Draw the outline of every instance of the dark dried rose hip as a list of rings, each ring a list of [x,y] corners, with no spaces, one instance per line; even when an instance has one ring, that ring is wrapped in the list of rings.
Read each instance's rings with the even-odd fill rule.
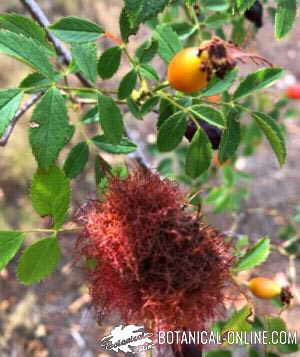
[[[254,1],[256,2],[246,11],[244,15],[250,22],[254,23],[257,28],[261,28],[263,25],[263,8],[262,4],[258,1]]]
[[[203,120],[199,119],[198,120],[199,124],[206,133],[211,143],[214,150],[218,149],[220,144],[222,133],[222,131],[216,127],[211,125]],[[191,141],[197,129],[195,124],[191,119],[188,123],[187,128],[185,133],[185,137],[190,141]]]

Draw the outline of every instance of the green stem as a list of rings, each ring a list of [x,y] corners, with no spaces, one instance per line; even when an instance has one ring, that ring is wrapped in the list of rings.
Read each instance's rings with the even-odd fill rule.
[[[136,71],[141,84],[141,88],[144,88],[146,92],[148,92],[152,94],[153,95],[151,90],[149,87],[147,80],[142,77],[139,66],[130,54],[126,46],[124,45],[120,48],[122,48],[129,61],[133,67]]]
[[[144,81],[139,70],[139,67],[138,66],[131,55],[130,54],[126,46],[124,45],[120,48],[122,48],[126,56],[133,67],[136,71],[139,79],[142,83]]]
[[[73,87],[66,85],[56,85],[54,87],[67,91],[72,91],[91,92],[109,94],[117,94],[117,90],[111,89],[112,90],[106,89],[97,88],[77,87]],[[37,86],[29,87],[25,88],[24,91],[25,93],[33,91],[33,90],[40,91],[43,89],[47,89],[53,87],[53,85],[54,84],[50,84],[50,85]]]
[[[156,92],[162,89],[169,87],[169,83],[170,82],[166,81],[160,84],[152,90],[154,91],[152,92]]]
[[[200,126],[197,119],[194,117],[195,113],[194,111],[189,108],[183,106],[179,104],[167,95],[165,92],[161,91],[159,93],[163,98],[167,100],[171,103],[176,107],[178,108],[183,112],[189,115],[190,119],[194,122],[197,128],[200,128]]]
[[[184,3],[184,7],[183,8],[186,16],[191,23],[194,23],[194,19],[193,12],[191,9],[190,5],[189,5],[186,3]]]
[[[76,91],[89,92],[100,92],[101,90],[96,88],[92,88],[78,87],[73,87],[62,85],[58,85],[57,88],[60,89],[72,91]]]
[[[51,229],[31,229],[27,230],[22,230],[22,232],[27,233],[42,233],[40,232],[47,233],[57,233],[57,230]]]

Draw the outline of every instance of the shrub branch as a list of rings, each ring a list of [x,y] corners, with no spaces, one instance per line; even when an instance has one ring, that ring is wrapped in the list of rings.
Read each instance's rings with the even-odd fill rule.
[[[71,63],[72,57],[68,49],[54,36],[48,31],[48,27],[50,23],[47,17],[41,8],[36,2],[35,0],[19,0],[28,11],[34,20],[35,19],[45,30],[49,40],[53,45],[57,53],[61,60],[65,65],[69,65]],[[16,114],[10,123],[8,127],[2,137],[0,141],[0,146],[5,146],[9,139],[15,126],[20,118],[39,100],[43,94],[42,92],[32,96],[21,108]],[[136,160],[139,165],[143,167],[149,167],[149,164],[145,158],[141,150],[137,149],[133,156]],[[90,81],[85,78],[82,74],[77,72],[75,74],[84,87],[93,88],[93,86]],[[126,134],[130,139],[130,133],[126,130]]]

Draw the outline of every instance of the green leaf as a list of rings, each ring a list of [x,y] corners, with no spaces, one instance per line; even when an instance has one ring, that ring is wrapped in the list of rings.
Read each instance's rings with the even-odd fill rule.
[[[102,136],[96,136],[92,139],[94,143],[99,149],[112,154],[127,154],[133,152],[137,149],[137,146],[127,138],[125,137],[122,138],[119,144],[115,145],[111,144],[104,135],[100,135]]]
[[[170,117],[160,126],[157,139],[157,144],[159,151],[164,152],[170,151],[176,148],[180,143],[183,137],[186,130],[187,123],[186,118],[186,114],[181,112],[177,112]]]
[[[218,200],[223,196],[224,190],[226,193],[226,188],[225,188],[221,186],[219,187],[215,187],[211,189],[210,190],[206,199],[206,202],[209,204],[215,203]]]
[[[213,77],[210,81],[207,87],[201,93],[201,95],[206,96],[212,96],[223,92],[227,90],[231,87],[237,76],[238,71],[237,70],[233,70],[229,72],[228,72],[223,79],[221,79],[216,76]]]
[[[98,105],[96,105],[91,108],[83,115],[81,119],[84,123],[88,124],[96,122],[100,121],[99,120],[99,116]]]
[[[239,145],[241,138],[241,127],[240,129],[239,115],[240,113],[235,107],[228,112],[226,116],[227,122],[227,126],[223,133],[220,144],[219,152],[218,157],[221,163],[223,163],[232,157],[235,153]]]
[[[139,107],[138,105],[131,97],[127,98],[127,104],[128,108],[133,115],[136,119],[141,120],[142,118],[142,113],[141,115]]]
[[[28,17],[22,15],[11,13],[5,13],[0,15],[0,27],[9,31],[19,34],[23,35],[28,38],[32,38],[34,40],[40,45],[46,48],[50,54],[55,54],[55,53],[51,45],[48,43],[45,30],[34,21]]]
[[[26,248],[24,252],[20,258],[17,269],[17,275],[19,280],[26,285],[37,283],[51,274],[59,263],[61,254],[57,238],[55,237],[51,237],[42,239],[32,244]]]
[[[207,17],[205,21],[206,24],[209,29],[216,29],[220,27],[231,20],[230,16],[226,13],[216,13]]]
[[[294,335],[294,342],[288,342],[284,344],[277,344],[276,346],[278,351],[282,353],[287,354],[294,353],[299,351],[299,344],[296,343],[297,337],[297,335]],[[296,333],[297,332],[293,333],[296,334]]]
[[[10,231],[0,231],[0,272],[16,254],[20,248],[25,238],[23,233],[22,232]]]
[[[193,137],[186,156],[185,169],[186,174],[194,179],[198,177],[203,173],[209,168],[212,157],[212,149],[211,144],[205,132],[199,127],[197,131]]]
[[[137,74],[135,70],[133,69],[125,75],[122,79],[119,86],[118,91],[118,98],[122,100],[130,96],[132,92],[136,85],[137,79]]]
[[[283,75],[284,71],[280,68],[265,68],[255,71],[257,72],[252,73],[245,78],[240,84],[236,90],[234,94],[234,100],[240,99],[249,95],[256,91],[270,86]]]
[[[239,255],[241,254],[241,250],[246,247],[249,243],[249,239],[247,235],[240,235],[238,238],[237,243],[236,241],[235,247],[236,253],[234,254],[239,254]]]
[[[158,51],[160,56],[164,61],[168,63],[178,51],[182,49],[182,45],[178,36],[171,26],[167,24],[161,24],[163,25],[158,25],[155,30],[154,37],[158,42],[159,46],[159,47]]]
[[[96,81],[97,75],[97,52],[96,45],[93,43],[82,43],[84,44],[79,44],[73,45],[72,50],[73,59],[74,59],[77,65],[79,70],[83,73],[85,77],[93,83],[97,82]]]
[[[112,167],[110,171],[113,176],[116,177],[120,178],[121,180],[125,180],[127,179],[129,174],[127,166],[123,165],[116,165]]]
[[[69,142],[74,132],[74,127],[69,125],[67,111],[64,99],[59,90],[55,88],[51,88],[46,93],[36,107],[32,116],[32,121],[33,125],[30,129],[30,133],[29,138],[33,153],[40,167],[44,169],[48,169],[53,164],[62,148]]]
[[[156,54],[158,50],[158,42],[154,39],[153,39],[145,41],[136,51],[135,54],[140,63],[147,63],[151,61],[153,59]]]
[[[209,10],[216,11],[225,11],[228,9],[229,5],[229,4],[228,0],[205,0],[204,2],[203,0],[203,5],[209,9]]]
[[[23,88],[27,89],[27,94],[28,92],[28,88],[35,87],[39,87],[36,89],[30,90],[30,93],[36,93],[42,90],[43,89],[45,89],[51,85],[51,81],[39,72],[33,72],[35,73],[31,73],[24,78],[19,85],[19,88]]]
[[[157,166],[157,170],[162,176],[166,176],[172,173],[172,170],[173,162],[171,158],[165,158],[160,161]]]
[[[140,72],[142,76],[149,80],[152,80],[159,81],[159,77],[155,69],[149,64],[142,64],[140,67]]]
[[[277,333],[284,332],[287,330],[285,322],[279,317],[275,316],[266,316],[265,319],[265,329],[268,333],[268,342],[271,346],[272,344],[272,333],[277,332]]]
[[[155,96],[150,98],[142,105],[141,110],[141,114],[144,115],[151,111],[158,103],[159,101],[159,97],[157,96]]]
[[[119,144],[123,135],[123,124],[122,115],[120,110],[118,106],[111,97],[106,96],[102,95],[99,95],[99,99],[98,103],[99,107],[99,114],[101,126],[103,130],[105,136],[108,141],[112,144]]]
[[[0,90],[0,137],[3,135],[6,129],[10,122],[13,118],[21,102],[23,96],[23,92],[17,89],[9,89],[7,90]]]
[[[45,48],[38,45],[36,41],[31,38],[25,36],[21,34],[17,34],[6,30],[0,30],[0,52],[13,57],[27,64],[38,71],[51,80],[55,80],[56,74],[48,58],[47,52]]]
[[[294,24],[296,18],[297,10],[297,4],[296,0],[278,0],[275,18],[275,36],[278,40],[279,39],[283,38],[292,28]]]
[[[245,22],[243,17],[241,17],[233,22],[233,26],[231,34],[231,41],[237,45],[242,46],[243,43],[245,43],[246,38],[247,34],[247,31],[245,27]]]
[[[264,133],[268,140],[277,158],[280,165],[282,166],[285,162],[287,152],[286,151],[285,141],[282,132],[280,128],[274,119],[270,116],[264,113],[260,112],[254,112],[251,114],[256,123],[259,127]]]
[[[79,17],[71,16],[67,16],[69,17],[64,17],[59,20],[53,24],[49,26],[49,30],[57,37],[61,40],[70,43],[78,43],[89,42],[97,40],[104,32],[102,28],[96,24],[85,19]]]
[[[174,107],[172,103],[171,103],[167,100],[162,98],[160,101],[159,114],[159,116],[157,122],[157,128],[159,128],[163,123],[166,120],[174,113]]]
[[[162,12],[165,7],[169,2],[169,0],[150,0],[152,1],[146,0],[125,0],[125,8],[129,15],[129,16],[133,23],[137,25],[146,21],[154,17],[159,13]]]
[[[96,156],[94,168],[95,178],[96,185],[98,186],[103,178],[105,178],[105,173],[102,167],[101,161],[99,156]]]
[[[88,161],[89,157],[89,147],[87,143],[83,141],[75,145],[70,152],[64,164],[64,165],[63,169],[67,177],[71,178],[71,179],[75,177],[81,173],[86,165]]]
[[[251,330],[252,328],[251,324],[246,320],[253,314],[252,309],[250,305],[245,305],[242,309],[234,312],[232,316],[226,323],[223,327],[222,330],[222,336],[224,333],[226,337],[226,332],[232,331],[236,332],[247,331],[247,332]]]
[[[194,105],[190,108],[196,116],[215,126],[219,128],[224,129],[226,125],[224,116],[223,116],[222,112],[216,109],[211,106],[202,104],[204,105]]]
[[[49,216],[53,217],[56,229],[60,227],[64,223],[69,206],[70,200],[70,184],[69,180],[65,175],[63,171],[56,166],[52,166],[49,170],[39,169],[37,171],[33,178],[31,190],[31,198],[33,207],[38,214],[42,217]]]
[[[233,269],[236,272],[250,269],[261,264],[262,263],[266,260],[270,252],[270,242],[269,238],[263,238],[255,244],[245,255],[240,258]]]
[[[116,46],[117,47],[112,47],[103,52],[98,62],[98,73],[102,78],[103,79],[108,79],[112,77],[117,71],[120,65],[122,51],[120,47]]]
[[[237,6],[238,8],[241,13],[247,10],[248,9],[254,4],[255,0],[236,0]]]
[[[217,214],[225,213],[227,211],[233,211],[234,209],[234,194],[227,189],[223,191],[222,194],[215,203],[214,213]]]
[[[122,39],[125,43],[128,43],[128,40],[129,36],[137,33],[139,28],[139,25],[133,24],[129,15],[126,9],[127,8],[123,8],[120,15],[119,19],[119,23],[120,31]]]
[[[177,22],[171,24],[172,28],[177,34],[182,41],[183,41],[187,39],[191,36],[197,31],[197,27],[196,26],[192,26],[190,23],[186,22]]]

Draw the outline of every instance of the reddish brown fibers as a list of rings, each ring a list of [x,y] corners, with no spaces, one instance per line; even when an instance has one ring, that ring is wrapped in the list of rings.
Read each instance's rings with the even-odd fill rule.
[[[94,200],[81,210],[80,219],[84,226],[84,232],[79,241],[80,252],[86,258],[93,258],[97,263],[96,267],[89,270],[88,277],[91,295],[97,310],[106,315],[118,312],[125,323],[143,324],[153,331],[162,330],[198,330],[205,327],[208,321],[217,317],[223,309],[224,291],[230,276],[229,269],[233,262],[229,246],[225,243],[223,234],[201,222],[198,217],[184,208],[186,201],[183,193],[176,184],[168,180],[162,180],[159,175],[141,170],[131,173],[125,181],[115,177],[110,179],[109,186],[103,200]]]

